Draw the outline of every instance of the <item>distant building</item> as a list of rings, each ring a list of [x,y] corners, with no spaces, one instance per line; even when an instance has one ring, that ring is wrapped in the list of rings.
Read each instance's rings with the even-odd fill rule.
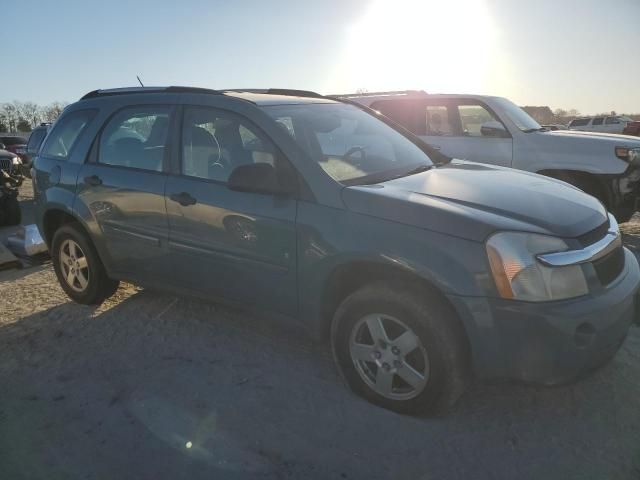
[[[538,123],[542,124],[546,124],[553,123],[555,119],[554,115],[551,109],[547,106],[526,106],[520,107],[538,122]]]

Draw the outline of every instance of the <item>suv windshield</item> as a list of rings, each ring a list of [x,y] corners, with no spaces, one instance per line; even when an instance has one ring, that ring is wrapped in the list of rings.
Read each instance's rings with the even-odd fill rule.
[[[521,131],[530,132],[530,131],[545,130],[541,125],[522,109],[506,98],[496,98],[495,100],[502,108],[508,117]]]
[[[327,174],[337,181],[349,185],[380,182],[389,179],[416,173],[433,165],[431,160],[424,151],[406,137],[374,116],[351,105],[326,103],[267,106],[263,109],[287,131],[310,157],[320,165]]]

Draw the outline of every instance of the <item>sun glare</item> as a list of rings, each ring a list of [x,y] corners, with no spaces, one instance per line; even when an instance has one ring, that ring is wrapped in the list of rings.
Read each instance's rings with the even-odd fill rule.
[[[479,92],[485,89],[489,77],[495,74],[497,55],[495,47],[497,34],[483,0],[454,0],[446,2],[439,0],[400,0],[388,1],[380,0],[372,3],[361,19],[349,30],[348,43],[339,67],[331,80],[332,88],[342,91],[369,90],[424,89],[430,92]]]

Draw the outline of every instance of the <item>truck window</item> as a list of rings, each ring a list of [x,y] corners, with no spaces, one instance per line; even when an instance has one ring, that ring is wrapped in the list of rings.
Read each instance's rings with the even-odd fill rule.
[[[584,119],[574,119],[574,120],[570,122],[569,127],[585,126],[589,124],[590,119],[586,118],[582,118]]]
[[[605,124],[619,124],[620,122],[618,118],[619,117],[607,117],[605,121]],[[594,123],[595,125],[595,122]]]
[[[597,117],[593,119],[592,125],[602,125],[604,120],[604,118],[602,117]]]
[[[460,117],[463,133],[464,136],[477,137],[482,137],[481,128],[482,124],[491,121],[499,121],[492,113],[480,105],[459,105],[458,110]]]
[[[393,120],[413,133],[418,133],[412,120],[414,108],[413,107],[413,102],[405,100],[385,100],[372,103],[371,108],[378,111],[387,117]]]
[[[435,136],[453,136],[454,130],[447,106],[429,105],[426,108],[426,113],[425,117],[426,121],[426,135]]]

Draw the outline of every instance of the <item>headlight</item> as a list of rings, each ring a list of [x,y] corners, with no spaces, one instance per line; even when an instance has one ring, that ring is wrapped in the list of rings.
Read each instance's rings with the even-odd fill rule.
[[[22,164],[21,160],[18,156],[12,158],[12,165],[14,166],[18,166]]]
[[[617,157],[632,164],[640,164],[640,147],[633,148],[625,147],[615,147],[615,153]]]
[[[537,254],[556,252],[569,250],[568,245],[561,239],[549,236],[534,234],[514,232],[503,232],[492,235],[487,242],[486,247],[491,269],[499,294],[504,298],[531,301],[544,301],[557,300],[577,297],[588,293],[587,282],[580,264],[562,267],[547,267],[541,264],[536,258]]]

